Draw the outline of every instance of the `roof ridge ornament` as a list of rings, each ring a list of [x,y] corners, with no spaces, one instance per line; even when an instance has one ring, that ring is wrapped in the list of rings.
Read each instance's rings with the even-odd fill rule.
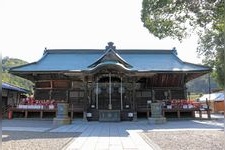
[[[116,45],[115,47],[113,42],[108,42],[108,46],[105,47],[106,51],[110,49],[111,49],[115,51],[116,49]]]
[[[43,56],[47,51],[48,50],[46,46],[44,49]]]
[[[172,52],[176,55],[178,55],[176,47],[173,47]]]

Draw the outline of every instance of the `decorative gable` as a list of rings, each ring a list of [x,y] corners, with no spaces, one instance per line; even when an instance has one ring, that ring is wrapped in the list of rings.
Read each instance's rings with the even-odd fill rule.
[[[118,64],[122,65],[127,68],[132,68],[132,65],[129,64],[121,57],[120,56],[116,51],[116,47],[112,45],[114,44],[113,42],[109,42],[108,45],[107,47],[106,45],[105,53],[95,62],[89,66],[87,67],[89,68],[93,68],[101,64]]]

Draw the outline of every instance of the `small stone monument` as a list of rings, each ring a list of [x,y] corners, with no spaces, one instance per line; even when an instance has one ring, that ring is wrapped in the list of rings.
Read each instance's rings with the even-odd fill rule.
[[[162,104],[160,103],[151,103],[151,116],[149,119],[148,117],[149,123],[153,124],[151,123],[157,124],[161,124],[166,122],[166,118],[162,116]]]
[[[56,125],[71,124],[71,120],[68,116],[68,110],[69,104],[64,102],[60,102],[58,103],[57,104],[57,114],[55,118],[53,120],[53,124]]]

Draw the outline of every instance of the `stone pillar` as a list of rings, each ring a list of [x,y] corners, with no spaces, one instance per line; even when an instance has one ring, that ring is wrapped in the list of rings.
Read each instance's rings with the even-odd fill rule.
[[[160,103],[151,103],[151,116],[149,119],[148,117],[149,123],[153,123],[158,124],[164,123],[166,122],[166,118],[162,116],[162,104]]]
[[[151,117],[154,118],[158,118],[162,117],[162,112],[161,103],[151,103]]]
[[[68,116],[68,112],[69,104],[67,103],[60,102],[62,103],[58,103],[57,106],[57,111],[56,118],[53,119],[53,124],[56,125],[71,124],[71,120]]]

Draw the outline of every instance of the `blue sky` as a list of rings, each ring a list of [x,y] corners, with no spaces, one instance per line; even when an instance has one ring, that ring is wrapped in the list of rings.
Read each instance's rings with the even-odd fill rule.
[[[201,59],[197,57],[196,49],[197,47],[197,36],[192,36],[181,43],[176,40],[168,39],[159,40],[149,33],[147,29],[143,27],[143,23],[141,21],[141,0],[60,0],[6,0],[1,2],[0,11],[1,22],[0,29],[0,38],[1,42],[0,47],[3,57],[6,56],[22,59],[29,62],[34,62],[41,58],[45,47],[52,49],[104,49],[106,45],[109,41],[112,41],[118,49],[171,49],[176,46],[179,57],[185,61],[195,63],[200,63]]]

